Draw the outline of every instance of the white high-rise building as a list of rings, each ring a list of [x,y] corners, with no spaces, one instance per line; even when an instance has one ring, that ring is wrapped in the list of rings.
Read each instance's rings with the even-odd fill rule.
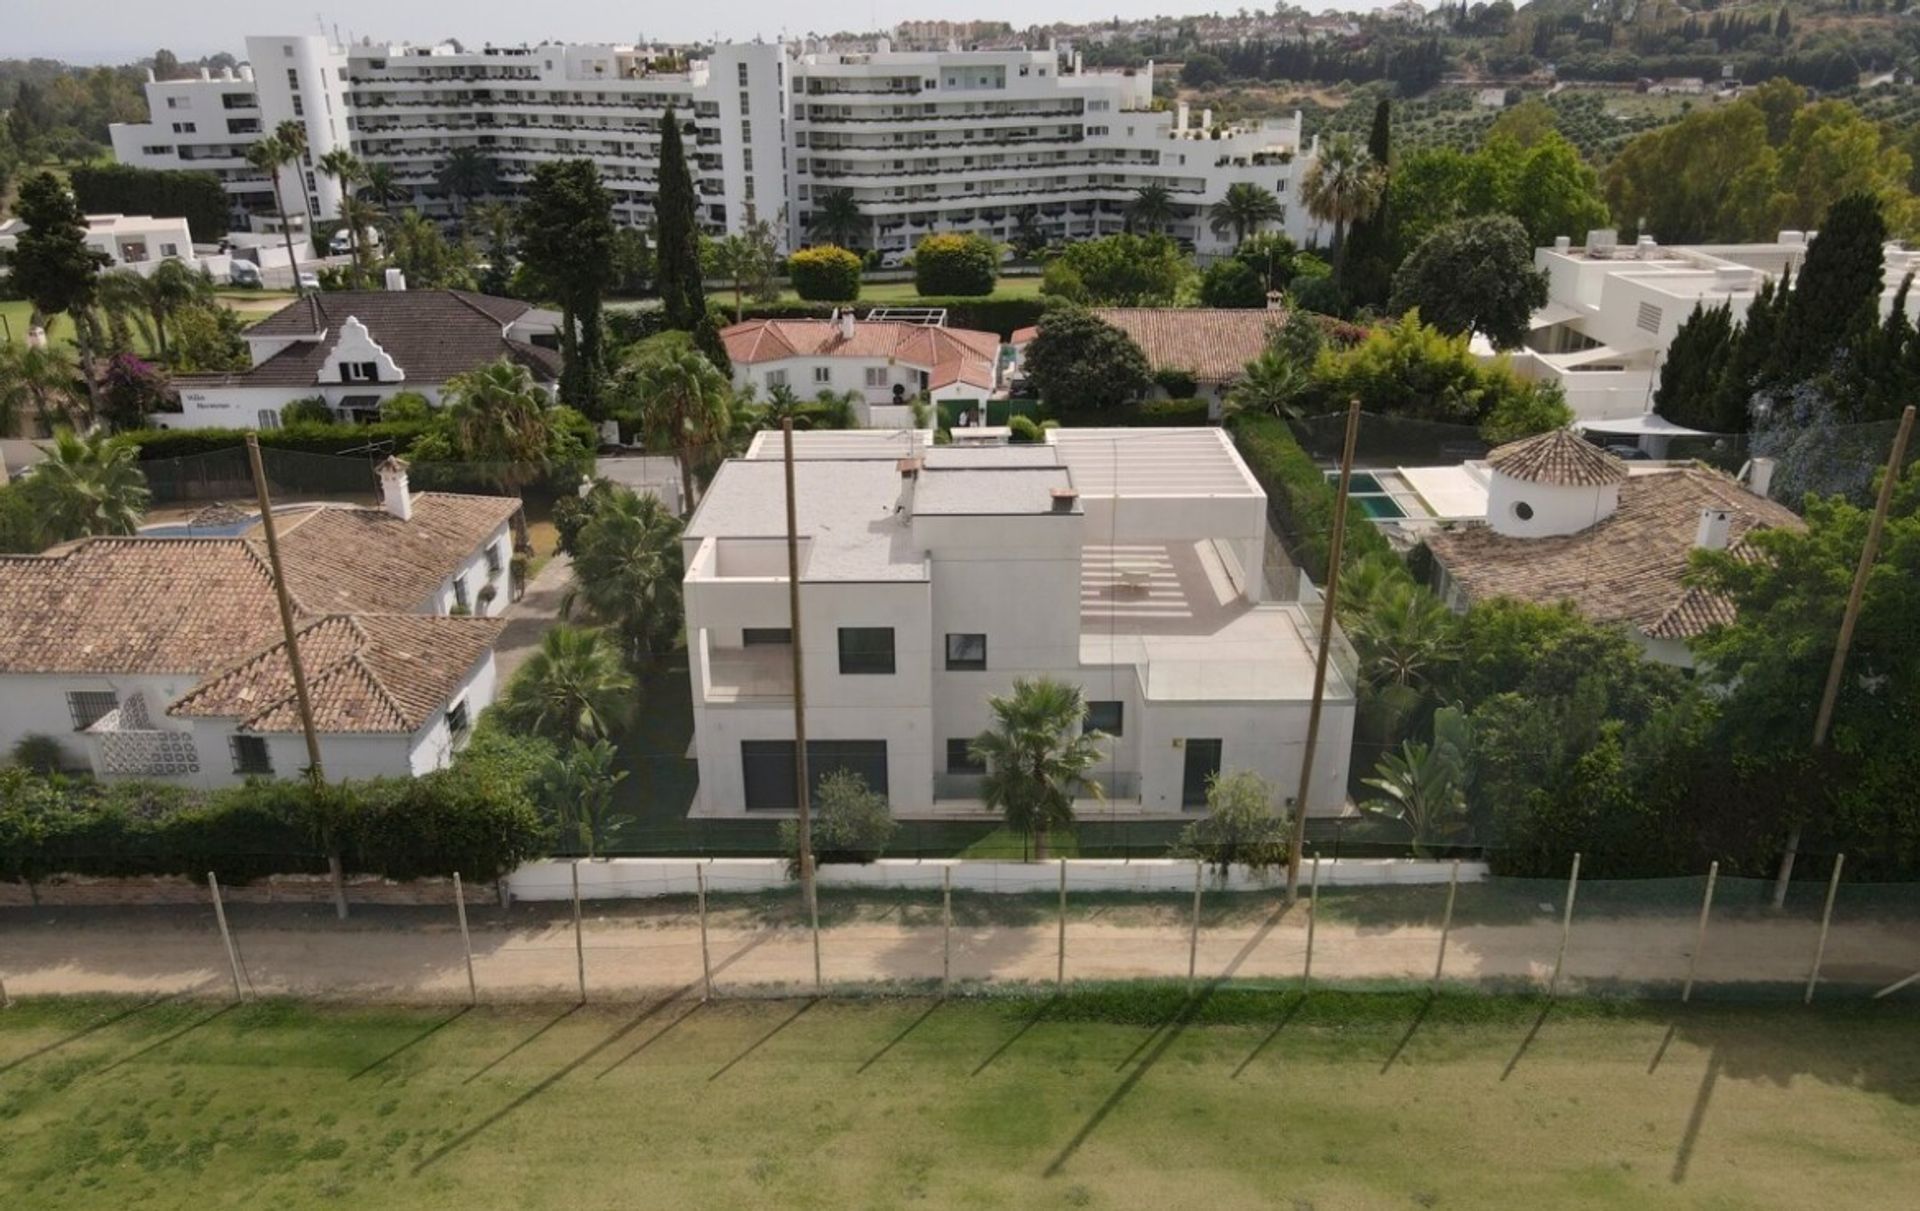
[[[724,43],[700,60],[660,48],[562,43],[479,49],[362,43],[343,49],[318,36],[247,38],[248,65],[233,75],[148,83],[151,121],[113,127],[114,152],[122,162],[152,168],[214,171],[233,195],[237,215],[269,216],[274,206],[270,183],[244,159],[248,146],[290,119],[304,124],[308,148],[300,180],[289,167],[283,180],[289,215],[337,216],[338,183],[316,169],[322,154],[346,145],[366,164],[387,166],[404,194],[399,204],[446,218],[462,203],[440,180],[454,154],[468,148],[493,162],[500,196],[517,194],[541,162],[584,157],[595,161],[614,196],[616,221],[639,228],[649,223],[657,187],[660,122],[670,104],[680,118],[707,231],[739,231],[751,215],[772,220],[789,247],[807,243],[814,208],[830,190],[848,189],[870,222],[872,247],[903,252],[933,231],[978,231],[1006,241],[1023,229],[1057,242],[1121,231],[1138,189],[1166,188],[1174,211],[1166,231],[1201,252],[1225,251],[1232,237],[1213,233],[1206,209],[1239,182],[1271,190],[1286,211],[1280,227],[1304,245],[1323,234],[1298,202],[1299,182],[1313,154],[1299,117],[1227,127],[1182,106],[1155,106],[1152,69],[1086,73],[1075,56],[1040,50],[846,53],[779,43]]]

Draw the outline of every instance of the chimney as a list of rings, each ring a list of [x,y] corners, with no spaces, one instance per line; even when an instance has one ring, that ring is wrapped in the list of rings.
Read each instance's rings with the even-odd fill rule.
[[[834,321],[840,340],[851,340],[854,334],[855,322],[852,307],[837,309],[834,315]]]
[[[1072,513],[1079,495],[1076,489],[1070,488],[1050,488],[1052,512],[1061,514]]]
[[[1750,492],[1758,496],[1767,497],[1770,492],[1771,481],[1776,465],[1775,459],[1766,457],[1756,457],[1747,464],[1742,476]]]
[[[1694,546],[1704,550],[1726,550],[1730,535],[1730,512],[1724,509],[1704,508],[1701,512]]]
[[[403,521],[410,521],[412,513],[412,502],[409,484],[408,463],[397,457],[389,457],[377,467],[377,474],[381,485],[383,506],[388,513]]]
[[[386,268],[385,273],[385,290],[403,293],[406,289],[405,273],[399,268]]]
[[[900,477],[900,488],[895,513],[904,522],[910,521],[912,516],[917,480],[923,466],[922,459],[909,457],[897,460],[896,467]]]
[[[1179,101],[1176,107],[1176,114],[1175,129],[1177,133],[1184,134],[1188,131],[1190,108],[1188,101]]]
[[[1562,253],[1568,252],[1570,248],[1570,237],[1565,235],[1556,236],[1553,247],[1556,251]]]

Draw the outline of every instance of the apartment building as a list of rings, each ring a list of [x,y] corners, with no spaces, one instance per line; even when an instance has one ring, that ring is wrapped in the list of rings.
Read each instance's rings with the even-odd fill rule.
[[[1314,621],[1298,602],[1269,601],[1263,578],[1266,497],[1220,429],[1054,430],[1047,445],[930,445],[910,431],[796,433],[794,470],[809,771],[817,779],[838,768],[857,772],[903,816],[979,814],[982,772],[967,744],[991,724],[989,696],[1010,693],[1017,678],[1052,676],[1081,686],[1091,707],[1085,724],[1109,737],[1097,775],[1105,799],[1087,795],[1081,811],[1168,818],[1203,810],[1208,779],[1219,770],[1257,770],[1289,797],[1298,786],[1313,681]],[[684,532],[686,614],[700,787],[695,813],[722,816],[791,810],[794,785],[793,655],[779,434],[760,434],[745,455],[722,465]],[[1344,802],[1355,703],[1350,659],[1343,654],[1331,674],[1309,808],[1336,813]]]
[[[437,179],[455,152],[467,148],[493,161],[502,195],[516,193],[542,161],[591,157],[614,194],[617,222],[644,228],[657,194],[659,124],[669,104],[682,121],[705,227],[715,235],[740,230],[752,215],[774,220],[788,246],[807,244],[813,208],[828,190],[849,189],[872,224],[870,244],[901,251],[933,231],[976,231],[1005,241],[1024,228],[1058,242],[1117,232],[1136,190],[1154,184],[1170,190],[1177,212],[1168,232],[1204,253],[1227,249],[1206,223],[1205,209],[1235,183],[1252,182],[1273,191],[1287,209],[1283,229],[1303,244],[1323,234],[1297,202],[1299,181],[1313,154],[1299,118],[1224,126],[1186,108],[1154,109],[1152,70],[1085,72],[1076,56],[1049,50],[937,51],[848,53],[784,43],[722,43],[700,60],[658,48],[562,43],[480,49],[363,43],[340,49],[319,36],[247,38],[248,65],[233,74],[147,84],[151,121],[112,128],[117,159],[144,167],[214,171],[226,183],[241,218],[273,210],[271,183],[244,160],[248,145],[289,119],[306,124],[307,162],[283,174],[289,212],[329,219],[338,213],[338,186],[314,167],[327,150],[348,145],[365,163],[387,165],[406,194],[399,204],[449,218],[461,205]]]

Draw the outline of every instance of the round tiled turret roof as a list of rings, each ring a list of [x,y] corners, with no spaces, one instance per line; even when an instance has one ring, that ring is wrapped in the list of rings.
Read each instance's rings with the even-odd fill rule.
[[[1625,481],[1628,473],[1623,461],[1567,429],[1558,429],[1497,447],[1488,456],[1488,465],[1502,474],[1527,482],[1560,486],[1604,486]]]

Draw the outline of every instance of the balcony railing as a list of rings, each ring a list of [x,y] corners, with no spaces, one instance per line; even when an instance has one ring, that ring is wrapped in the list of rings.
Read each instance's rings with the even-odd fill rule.
[[[793,694],[792,649],[788,645],[770,644],[744,648],[713,648],[709,650],[707,664],[707,702],[721,702],[791,699]]]

